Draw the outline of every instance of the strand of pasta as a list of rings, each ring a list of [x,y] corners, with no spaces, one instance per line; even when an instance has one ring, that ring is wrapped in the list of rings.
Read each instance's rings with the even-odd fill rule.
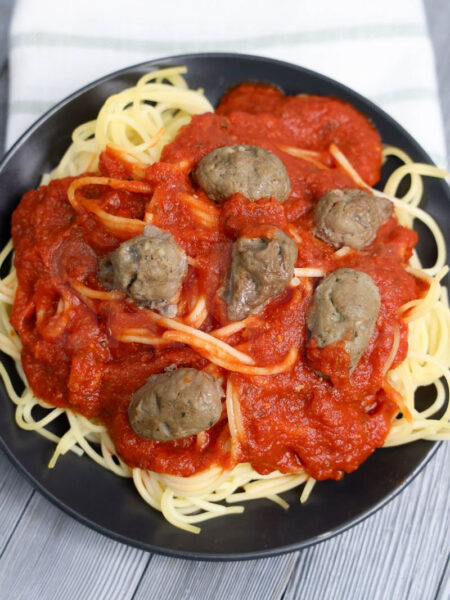
[[[10,271],[4,278],[0,280],[0,302],[3,302],[7,304],[12,304],[14,299],[15,289],[17,282],[17,278],[16,271],[13,264]],[[10,240],[3,249],[0,254],[0,265],[3,265],[4,262],[9,255],[12,254],[12,240]]]
[[[255,325],[258,320],[254,314],[242,320],[233,322],[227,325],[215,330],[211,331],[210,335],[220,338],[226,338],[240,331],[250,325]]]
[[[12,239],[10,239],[2,249],[0,252],[0,267],[1,267],[13,250],[13,248]],[[3,283],[7,277],[5,279],[1,279]]]
[[[444,268],[446,259],[445,239],[439,227],[434,218],[420,208],[404,204],[397,199],[377,190],[373,190],[374,194],[385,198],[391,201],[397,209],[421,220],[430,230],[434,238],[437,250],[437,256],[435,264],[431,267],[423,268],[423,272],[430,275],[434,275],[440,272]]]
[[[16,351],[20,353],[22,349],[22,344],[19,337],[14,329],[11,325],[9,321],[9,317],[8,310],[10,307],[10,302],[0,302],[0,321],[1,325],[0,330],[3,329],[2,335],[4,339],[7,338],[9,342]]]
[[[285,492],[307,481],[308,477],[306,473],[302,472],[298,474],[291,474],[281,475],[272,479],[261,481],[253,481],[243,486],[245,491],[235,494],[226,501],[230,503],[241,502],[247,500],[260,498],[266,496]]]
[[[231,346],[209,334],[184,324],[174,319],[160,315],[150,310],[145,310],[145,312],[154,322],[170,331],[165,332],[171,335],[167,336],[163,333],[163,338],[168,339],[172,341],[176,341],[174,334],[178,332],[185,335],[187,339],[198,347],[207,347],[214,350],[220,356],[226,357],[230,360],[234,360],[247,365],[253,365],[254,361],[251,357],[237,350]]]
[[[70,280],[70,285],[79,293],[87,298],[94,300],[116,301],[126,298],[126,293],[120,290],[115,290],[109,291],[93,289],[75,280]],[[194,328],[199,328],[206,318],[208,314],[205,297],[200,295],[192,309],[183,319],[186,324]],[[117,339],[137,335],[146,336],[148,330],[144,329],[130,328],[122,332]],[[161,338],[151,338],[157,341],[161,345],[166,345]],[[121,341],[129,341],[124,339]]]
[[[420,177],[420,175],[425,175],[440,178],[445,178],[450,177],[450,173],[433,165],[413,162],[405,152],[396,153],[397,156],[403,156],[408,159],[408,164],[403,165],[394,171],[389,178],[382,193],[370,187],[360,176],[350,162],[340,150],[336,144],[331,144],[329,149],[330,153],[342,170],[354,180],[357,185],[366,189],[376,195],[381,195],[392,201],[396,206],[425,221],[423,215],[430,216],[419,208],[417,213],[410,204],[417,204],[420,202],[423,188]],[[402,180],[407,175],[411,175],[412,180],[410,188],[402,198],[395,198],[395,194]]]
[[[231,438],[231,455],[233,462],[236,460],[241,443],[245,442],[246,437],[245,434],[245,428],[243,424],[239,401],[238,397],[234,392],[230,378],[228,376],[226,388],[226,405],[228,422]]]
[[[192,524],[226,514],[241,513],[244,507],[227,507],[216,503],[225,500],[229,505],[258,498],[268,498],[286,509],[286,503],[277,495],[306,482],[305,491],[309,494],[315,481],[304,474],[282,474],[276,471],[268,475],[260,475],[247,463],[241,463],[228,472],[216,467],[187,478],[155,474],[137,469],[133,469],[133,479],[138,490],[147,503],[157,509],[162,511],[167,520],[176,526],[197,534],[200,529]],[[191,514],[199,508],[207,512]],[[245,492],[235,492],[243,488]]]
[[[418,385],[427,385],[431,383],[441,376],[440,370],[433,367],[431,363],[426,366],[420,364],[417,360],[413,360],[411,352],[418,354],[426,354],[430,356],[441,364],[448,364],[450,359],[450,347],[449,343],[450,333],[450,317],[448,309],[440,300],[434,304],[427,313],[413,322],[409,326],[409,342],[411,351],[408,355],[406,364],[414,371],[414,378]]]
[[[298,230],[293,224],[289,223],[287,227],[288,230],[290,234],[297,243],[297,244],[301,244],[304,242],[299,234]]]
[[[159,346],[171,343],[182,343],[190,346],[200,354],[216,365],[231,371],[252,375],[269,375],[287,371],[294,365],[298,355],[297,349],[292,348],[281,363],[264,367],[251,366],[255,363],[250,357],[222,341],[197,329],[187,326],[186,329],[190,329],[194,332],[180,330],[178,326],[183,324],[177,321],[177,330],[166,330],[161,337],[154,337],[144,329],[124,329],[120,333],[112,331],[112,336],[122,342],[137,343]]]
[[[445,406],[446,396],[444,387],[439,377],[443,376],[448,384],[450,380],[449,370],[450,358],[450,312],[448,308],[448,299],[443,287],[439,296],[432,304],[428,303],[428,310],[409,322],[409,330],[408,341],[409,349],[407,359],[394,370],[389,372],[388,378],[394,388],[400,392],[404,402],[412,416],[411,422],[405,417],[395,419],[385,443],[386,447],[410,442],[422,438],[437,440],[450,438],[450,416],[448,408],[450,404],[447,399],[447,409],[439,418],[433,417]],[[418,387],[433,384],[436,390],[436,397],[432,404],[424,410],[418,411],[415,407],[415,392]]]
[[[172,476],[165,476],[136,469],[133,470],[133,479],[138,490],[145,501],[155,508],[161,511],[166,519],[174,525],[180,528],[193,533],[199,533],[200,528],[192,524],[227,514],[243,513],[243,507],[227,507],[217,503],[225,499],[222,486],[226,489],[226,493],[231,492],[235,486],[239,486],[242,481],[241,469],[237,469],[228,473],[217,467],[213,467],[189,478],[189,485],[185,482],[180,482],[183,478]],[[247,472],[246,479],[251,475]],[[178,484],[182,484],[180,489]]]
[[[304,503],[307,502],[316,483],[317,482],[313,477],[309,476],[307,480],[300,496],[300,503]]]
[[[391,349],[387,359],[383,368],[383,375],[385,375],[391,368],[393,362],[397,354],[400,342],[400,333],[399,328],[396,322],[394,322],[394,328],[393,339]]]
[[[203,94],[202,90],[189,90],[182,75],[187,72],[185,67],[174,67],[152,72],[141,77],[136,85],[110,97],[103,105],[96,119],[83,124],[76,128],[72,136],[72,142],[59,164],[52,172],[44,176],[41,183],[48,184],[52,179],[79,175],[85,172],[94,172],[98,170],[99,154],[108,147],[120,149],[127,160],[149,165],[159,159],[162,148],[174,138],[179,129],[190,121],[192,115],[213,111],[212,106]]]
[[[349,254],[353,249],[348,246],[344,246],[339,249],[335,251],[334,255],[339,258],[341,258]]]
[[[247,375],[260,376],[265,376],[274,375],[287,372],[294,366],[298,359],[299,353],[297,347],[292,347],[280,363],[274,365],[258,367],[259,366],[249,366],[241,364],[238,364],[220,359],[217,357],[210,357],[210,360],[219,366],[229,371]]]
[[[40,423],[33,420],[32,413],[33,409],[38,406],[47,409],[51,410],[51,414],[55,415],[54,411],[59,410],[41,401],[36,397],[28,386],[26,381],[24,381],[25,389],[21,396],[18,395],[14,388],[8,373],[4,365],[0,361],[0,375],[7,391],[8,395],[16,406],[16,422],[20,428],[26,422],[26,429],[37,433],[43,437],[56,444],[60,442],[61,438],[45,428],[53,419],[51,418],[48,422]],[[76,446],[69,448],[81,457],[83,453],[82,449]],[[58,413],[54,418],[60,417]],[[17,369],[20,375],[21,369]],[[2,350],[4,346],[0,346]]]
[[[198,337],[194,335],[180,331],[166,331],[162,337],[168,341],[177,342],[189,345],[211,362],[229,371],[250,375],[272,375],[286,372],[293,367],[298,358],[298,348],[292,347],[281,362],[275,365],[261,366],[253,366],[240,362],[236,362],[227,357],[223,358],[217,352],[217,348],[205,341],[199,341]],[[240,352],[235,349],[233,347],[234,352]]]
[[[376,196],[384,197],[392,202],[397,209],[397,215],[399,218],[399,222],[408,227],[412,227],[412,220],[402,221],[401,215],[406,214],[412,217],[417,217],[429,228],[435,239],[437,250],[437,257],[435,265],[431,267],[423,269],[424,272],[431,275],[438,273],[444,267],[446,259],[445,244],[445,239],[436,221],[427,213],[418,207],[410,205],[392,196],[385,192],[381,192],[368,186],[363,180],[348,160],[335,144],[330,144],[330,152],[340,167],[354,180],[356,184],[366,189]],[[404,174],[413,172],[419,175],[422,173],[433,177],[444,178],[450,175],[445,171],[436,167],[419,163],[415,163],[412,165],[405,165],[408,169]],[[400,169],[404,167],[399,167],[390,177],[396,176],[392,181],[396,184],[398,178],[395,174]]]
[[[409,203],[416,206],[420,203],[423,195],[423,184],[421,176],[414,171],[410,173],[411,179],[411,184],[408,190],[401,199],[404,203]],[[396,147],[387,145],[383,147],[383,157],[384,159],[390,156],[394,156],[400,159],[405,165],[414,164],[414,161],[410,158],[406,152]],[[395,197],[397,189],[388,189],[388,185],[386,183],[384,191]]]
[[[94,289],[87,286],[75,280],[71,280],[70,284],[77,292],[86,297],[92,299],[111,301],[116,300],[120,300],[126,297],[126,293],[119,290],[108,291]]]
[[[130,235],[133,236],[143,233],[145,227],[145,223],[139,220],[112,215],[102,209],[93,201],[85,199],[83,202],[83,206],[90,212],[94,213],[105,228],[112,233],[119,236],[124,234],[129,237]]]
[[[116,179],[107,177],[87,176],[73,180],[68,189],[67,196],[70,203],[76,212],[80,212],[80,209],[84,209],[94,213],[106,228],[114,233],[128,233],[137,235],[143,232],[145,223],[139,219],[134,219],[112,215],[100,208],[95,201],[84,197],[79,197],[76,193],[79,188],[91,185],[99,185],[111,187],[113,189],[124,190],[136,193],[147,194],[151,194],[153,190],[152,186],[143,182]]]
[[[212,202],[207,202],[197,197],[187,193],[180,193],[179,197],[190,209],[195,215],[204,227],[216,228],[218,224],[219,214],[218,209],[214,206]]]
[[[302,277],[323,277],[325,274],[324,270],[319,268],[294,268],[294,275],[299,278]]]
[[[361,187],[371,190],[370,186],[365,182],[352,165],[336,144],[332,143],[329,148],[329,152],[333,157],[337,164],[348,176],[352,178],[355,183]]]
[[[206,300],[204,296],[200,296],[191,311],[183,319],[186,324],[193,327],[193,328],[198,329],[204,321],[208,315],[206,304]]]
[[[284,145],[278,145],[280,150],[290,155],[301,159],[311,163],[319,169],[322,170],[331,170],[324,164],[319,160],[321,156],[319,152],[312,151],[290,146]]]
[[[443,169],[428,164],[411,162],[400,167],[391,174],[385,185],[384,192],[390,196],[395,196],[401,182],[405,176],[410,175],[412,177],[422,175],[435,177],[446,178],[450,176],[450,173]],[[405,196],[399,198],[400,202],[408,203],[415,199],[417,204],[420,200],[420,197],[417,201],[417,196],[415,192],[414,179],[413,183]]]
[[[393,385],[401,389],[401,394],[405,403],[413,417],[410,423],[404,418],[394,420],[389,433],[384,444],[385,447],[408,443],[420,439],[450,439],[450,403],[447,401],[447,406],[440,418],[431,418],[428,410],[424,415],[414,407],[414,395],[417,388],[417,383],[414,376],[414,367],[409,363],[410,359],[425,363],[429,362],[440,371],[440,375],[446,379],[448,389],[450,389],[450,379],[448,366],[437,360],[432,356],[424,353],[410,352],[408,356],[408,360],[390,374],[390,379]],[[444,407],[446,401],[444,388],[440,382],[433,382],[436,388],[436,397],[432,407],[431,416]]]
[[[140,328],[126,328],[128,329],[123,329],[120,333],[113,331],[111,336],[120,341],[126,343],[136,343],[155,346],[167,346],[170,342],[163,339],[161,337],[149,335],[148,330]]]
[[[431,307],[439,300],[441,293],[440,281],[445,277],[449,270],[449,266],[444,266],[431,281],[430,285],[425,296],[421,298],[411,301],[401,306],[398,313],[401,314],[404,321],[408,323],[428,313]]]

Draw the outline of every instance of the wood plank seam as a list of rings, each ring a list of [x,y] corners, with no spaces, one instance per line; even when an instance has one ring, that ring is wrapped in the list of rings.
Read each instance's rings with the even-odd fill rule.
[[[35,492],[34,488],[22,509],[20,514],[6,541],[5,545],[0,553],[0,562],[1,560],[19,525],[24,516],[29,505],[36,492]]]
[[[147,562],[136,585],[135,589],[132,596],[131,596],[130,600],[135,600],[137,594],[144,578],[147,571],[150,563],[153,557],[153,554],[149,554]]]

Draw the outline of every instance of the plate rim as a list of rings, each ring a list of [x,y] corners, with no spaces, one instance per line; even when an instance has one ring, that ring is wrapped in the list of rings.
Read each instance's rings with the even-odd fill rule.
[[[6,443],[0,430],[0,448],[17,470],[31,485],[36,490],[54,505],[80,523],[118,542],[132,546],[142,550],[176,558],[205,561],[233,561],[250,560],[276,556],[307,548],[332,538],[354,527],[377,512],[389,503],[407,487],[427,465],[437,452],[443,442],[429,442],[430,446],[425,456],[400,484],[380,500],[355,518],[350,518],[337,527],[310,539],[274,548],[232,553],[198,552],[168,548],[154,544],[144,543],[111,530],[82,515],[52,493],[27,470]],[[25,130],[4,154],[0,161],[0,178],[9,162],[18,150],[38,128],[61,109],[83,94],[107,82],[131,71],[141,69],[147,66],[152,70],[160,67],[160,63],[168,62],[174,66],[178,63],[181,67],[184,60],[201,59],[221,59],[248,60],[286,67],[307,75],[321,79],[325,83],[357,99],[392,126],[426,157],[429,164],[435,164],[427,152],[404,127],[375,103],[350,87],[328,76],[314,70],[286,61],[258,55],[228,52],[203,52],[170,55],[139,62],[108,73],[77,89],[52,106],[30,125]],[[371,115],[365,115],[371,120]]]
[[[318,77],[324,81],[343,90],[351,95],[355,96],[363,103],[369,105],[372,110],[381,114],[383,118],[396,128],[415,146],[419,146],[421,151],[426,155],[429,163],[436,166],[429,154],[402,125],[371,100],[345,84],[337,80],[312,69],[281,60],[263,56],[243,53],[221,52],[204,52],[200,53],[189,53],[170,55],[139,62],[104,75],[88,83],[69,94],[52,106],[28,126],[0,159],[0,176],[4,167],[17,148],[22,145],[34,131],[38,127],[56,112],[84,93],[120,75],[145,66],[162,62],[196,58],[226,58],[251,60],[257,62],[267,62],[277,65],[292,68],[306,74]],[[365,115],[370,121],[371,118]]]
[[[354,519],[348,519],[339,526],[311,539],[271,549],[263,549],[255,551],[231,553],[200,552],[170,549],[154,544],[143,543],[121,534],[112,531],[79,513],[53,494],[31,474],[13,454],[0,433],[0,448],[5,454],[10,462],[29,484],[56,507],[83,525],[117,542],[137,548],[141,550],[175,558],[201,561],[226,562],[252,560],[277,556],[302,550],[333,538],[342,533],[351,529],[376,513],[389,503],[405,489],[416,478],[432,459],[444,442],[433,442],[425,457],[401,484],[385,497]],[[164,518],[162,514],[158,514],[159,518]]]

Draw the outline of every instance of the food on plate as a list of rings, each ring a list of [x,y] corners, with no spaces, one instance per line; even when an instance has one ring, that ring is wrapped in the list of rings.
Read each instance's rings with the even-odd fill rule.
[[[212,427],[220,419],[222,408],[221,398],[224,395],[219,380],[204,371],[190,368],[175,368],[160,374],[152,375],[145,384],[132,395],[128,410],[129,419],[132,428],[139,436],[159,441],[168,441],[195,435]]]
[[[176,306],[173,302],[179,291],[184,278],[187,272],[187,262],[185,253],[178,247],[171,234],[151,225],[146,225],[143,234],[120,244],[116,249],[101,259],[99,264],[98,277],[102,285],[108,290],[123,290],[132,298],[149,306],[168,316],[176,316]]]
[[[267,237],[239,237],[233,244],[230,270],[228,277],[227,289],[223,296],[228,305],[227,314],[230,320],[235,321],[243,319],[262,310],[269,300],[277,296],[284,291],[292,279],[298,252],[295,242],[280,229],[276,229],[266,233]]]
[[[255,200],[272,197],[283,203],[290,194],[290,180],[283,162],[273,153],[261,147],[253,145],[234,145],[217,148],[201,159],[194,172],[194,176],[198,184],[206,193],[211,200],[219,203],[224,201],[235,193],[241,193],[249,200]]]
[[[340,268],[327,275],[316,288],[314,292],[312,308],[308,316],[308,324],[312,337],[316,341],[319,349],[344,340],[345,351],[348,355],[350,370],[354,369],[370,341],[380,310],[380,295],[377,287],[372,278],[366,273],[349,268]]]
[[[315,235],[332,246],[336,249],[346,246],[357,249],[361,249],[370,244],[375,238],[378,228],[391,217],[393,210],[392,204],[388,199],[374,196],[357,188],[355,189],[338,189],[332,190],[321,197],[314,210],[314,231]]]
[[[414,162],[398,148],[383,147],[378,132],[363,114],[339,99],[311,95],[287,96],[271,85],[244,82],[225,94],[215,111],[201,91],[189,90],[180,67],[145,74],[134,87],[108,98],[96,119],[75,129],[73,142],[53,172],[43,176],[42,186],[25,194],[12,217],[14,257],[10,272],[0,281],[0,348],[14,359],[25,388],[16,392],[3,365],[0,371],[15,406],[18,426],[38,432],[56,444],[50,467],[66,452],[82,453],[119,476],[131,477],[142,498],[178,527],[196,533],[200,521],[244,510],[240,502],[265,497],[287,509],[281,493],[303,484],[300,501],[305,502],[317,480],[340,479],[357,468],[379,447],[448,437],[450,410],[441,376],[449,383],[450,313],[441,280],[446,275],[444,238],[433,219],[417,206],[422,194],[420,174],[444,177],[446,171]],[[421,219],[434,236],[437,250],[435,264],[422,269],[414,250],[418,235],[411,227],[413,218]],[[393,155],[405,163],[389,177],[383,192],[371,188],[379,180],[382,161]],[[418,408],[414,399],[415,388],[433,383],[437,394],[430,406]],[[68,421],[68,430],[60,438],[47,426],[63,415]],[[410,187],[401,199],[394,197],[405,176],[410,176]],[[10,242],[1,253],[0,262],[8,261],[13,248]],[[39,419],[35,407],[46,409]]]

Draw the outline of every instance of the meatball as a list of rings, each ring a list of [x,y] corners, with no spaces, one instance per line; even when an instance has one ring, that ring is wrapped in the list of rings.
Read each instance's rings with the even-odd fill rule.
[[[151,376],[145,384],[132,395],[128,410],[129,421],[132,428],[139,436],[157,441],[168,441],[196,434],[213,426],[220,419],[222,408],[221,398],[224,394],[218,380],[208,373],[192,368],[181,368]]]
[[[315,208],[314,215],[315,235],[337,249],[343,246],[348,246],[357,249],[362,249],[373,241],[379,226],[391,216],[393,209],[392,203],[387,199],[370,195],[358,189],[335,189],[322,196]]]
[[[124,242],[114,251],[109,254],[100,261],[98,273],[99,279],[105,288],[123,290],[134,299],[168,316],[176,316],[176,306],[171,304],[176,296],[187,271],[187,261],[185,253],[178,247],[170,233],[164,231],[156,227],[147,225],[143,234]]]
[[[194,173],[194,178],[198,184],[206,193],[211,200],[220,203],[224,201],[234,193],[241,192],[249,201],[267,197],[273,197],[281,203],[287,199],[290,193],[290,180],[283,162],[274,154],[258,146],[246,145],[237,145],[217,148],[200,161]]]
[[[380,310],[380,295],[377,287],[371,277],[365,273],[348,268],[343,268],[335,271],[324,278],[314,292],[312,309],[308,317],[308,327],[320,348],[345,339],[345,348],[350,357],[350,369],[354,368],[368,345],[371,336]]]
[[[233,244],[232,258],[227,287],[224,297],[228,305],[228,318],[233,321],[242,319],[263,309],[267,301],[281,293],[289,283],[292,278],[298,252],[295,242],[281,230],[276,230],[272,240],[264,237],[252,238],[241,237]]]

